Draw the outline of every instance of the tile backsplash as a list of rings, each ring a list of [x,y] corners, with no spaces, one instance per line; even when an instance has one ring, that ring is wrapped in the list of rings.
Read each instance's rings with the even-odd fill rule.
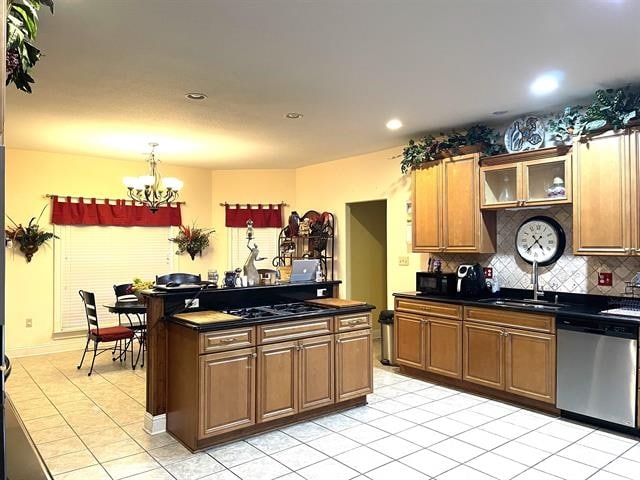
[[[434,254],[442,260],[442,270],[447,271],[454,271],[459,263],[479,263],[485,267],[489,266],[493,268],[493,276],[499,280],[501,287],[532,289],[531,276],[532,267],[521,259],[515,250],[515,236],[517,229],[525,219],[538,215],[545,215],[553,218],[560,223],[566,234],[566,243],[565,252],[556,263],[539,269],[539,281],[545,290],[606,295],[625,295],[625,281],[630,281],[640,270],[640,257],[584,256],[573,256],[572,251],[572,215],[571,204],[541,209],[502,210],[497,212],[497,252],[493,254]],[[598,272],[613,272],[613,285],[609,287],[597,286]]]

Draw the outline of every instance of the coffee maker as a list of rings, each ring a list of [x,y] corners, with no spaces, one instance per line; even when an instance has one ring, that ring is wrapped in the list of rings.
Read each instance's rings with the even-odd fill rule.
[[[483,292],[486,288],[483,270],[480,264],[462,264],[458,266],[456,273],[457,277],[456,292],[458,295],[469,296],[476,296]]]

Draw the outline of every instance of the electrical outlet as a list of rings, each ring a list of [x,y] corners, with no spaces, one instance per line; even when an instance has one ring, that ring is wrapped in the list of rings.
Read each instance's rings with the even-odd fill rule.
[[[199,299],[197,298],[193,299],[185,299],[185,308],[199,308]]]
[[[612,273],[610,272],[599,272],[598,275],[598,286],[612,286]]]
[[[398,258],[398,262],[399,266],[409,266],[409,256],[399,256]]]
[[[324,297],[326,295],[327,289],[325,288],[319,288],[321,289],[317,289],[316,297]]]
[[[27,318],[25,322],[25,324],[26,328],[32,328],[32,320],[31,318]]]
[[[493,277],[493,268],[491,267],[485,267],[483,268],[484,276],[487,279],[492,279]]]

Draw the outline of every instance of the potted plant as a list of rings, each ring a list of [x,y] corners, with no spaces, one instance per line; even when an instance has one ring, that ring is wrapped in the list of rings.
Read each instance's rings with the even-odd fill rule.
[[[30,71],[41,57],[41,51],[33,44],[38,32],[38,11],[41,5],[48,6],[52,14],[54,10],[54,0],[7,0],[6,41],[6,84],[14,83],[17,88],[31,94],[31,84],[35,81],[30,75]]]
[[[130,292],[136,296],[138,300],[143,301],[142,291],[152,289],[154,286],[154,282],[141,279],[137,277],[133,279],[133,282],[129,288]]]
[[[594,95],[594,102],[586,109],[583,127],[579,133],[596,133],[602,130],[611,129],[621,129],[638,123],[640,119],[640,90],[627,86],[623,88],[615,89],[597,90]]]
[[[21,252],[25,255],[27,262],[30,262],[33,256],[42,245],[53,238],[60,238],[50,232],[46,232],[40,228],[39,223],[42,215],[47,206],[45,205],[38,218],[32,217],[25,228],[22,224],[18,224],[7,215],[13,226],[8,228],[5,232],[7,237],[18,244]]]
[[[203,250],[207,248],[210,244],[210,235],[216,231],[213,229],[204,229],[196,227],[195,222],[191,227],[182,225],[179,228],[179,233],[173,238],[168,239],[179,246],[175,254],[181,254],[186,252],[190,255],[192,260],[194,260],[197,254],[202,255]]]
[[[547,131],[548,133],[558,145],[562,145],[571,143],[572,138],[583,128],[585,115],[582,112],[583,106],[567,106],[562,113],[557,114],[547,122]]]

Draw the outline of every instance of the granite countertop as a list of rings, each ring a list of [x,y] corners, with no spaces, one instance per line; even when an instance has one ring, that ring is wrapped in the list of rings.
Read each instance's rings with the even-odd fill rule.
[[[227,321],[223,320],[216,320],[210,323],[195,321],[190,321],[185,319],[173,317],[169,317],[167,321],[180,325],[202,332],[218,330],[236,327],[242,327],[300,320],[357,313],[370,311],[376,308],[374,305],[368,304],[348,307],[334,308],[325,308],[312,312],[287,315],[279,315],[276,317],[269,317],[231,320]]]
[[[598,295],[574,294],[559,292],[546,292],[543,298],[552,302],[555,296],[558,295],[558,303],[565,305],[556,310],[542,310],[533,306],[498,305],[481,300],[492,298],[507,298],[517,300],[532,300],[532,290],[510,289],[504,289],[494,294],[488,293],[475,297],[446,296],[424,295],[418,292],[404,292],[394,293],[394,297],[422,300],[498,309],[502,309],[572,318],[582,318],[595,321],[615,321],[622,323],[640,324],[640,317],[627,316],[601,313],[602,310],[616,308],[617,304],[624,305],[633,299],[621,297],[610,297]],[[637,304],[640,308],[640,299]]]
[[[202,295],[216,294],[222,292],[240,292],[262,290],[316,286],[320,288],[326,288],[343,283],[339,280],[328,280],[320,282],[284,282],[273,285],[261,285],[242,287],[212,287],[205,284],[201,289],[196,287],[185,289],[176,288],[173,290],[159,290],[155,289],[149,290],[145,290],[142,294],[153,297],[163,297],[180,295],[183,296],[191,296],[200,290]]]

